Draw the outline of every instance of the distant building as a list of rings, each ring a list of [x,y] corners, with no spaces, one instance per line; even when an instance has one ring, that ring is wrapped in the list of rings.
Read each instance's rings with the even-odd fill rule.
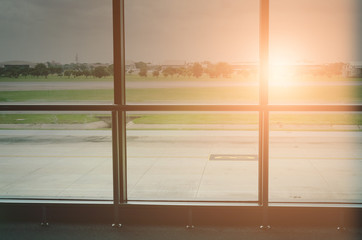
[[[168,61],[164,61],[161,65],[163,70],[164,69],[168,67],[177,68],[181,67],[185,67],[186,65],[186,61],[178,60],[166,60]]]
[[[25,61],[8,61],[6,62],[1,62],[0,64],[0,68],[10,69],[13,68],[34,68],[36,64],[36,63],[29,62]]]
[[[325,70],[325,64],[311,63],[298,63],[294,64],[288,65],[288,70],[294,74],[303,75],[319,75],[324,74]]]
[[[101,67],[99,66],[106,67],[107,67],[111,64],[105,63],[89,63],[88,65],[92,68]]]
[[[342,72],[342,73],[344,77],[355,78],[362,78],[362,63],[360,62],[358,63],[354,63],[346,64],[343,69]]]
[[[138,70],[136,67],[136,65],[134,61],[130,60],[126,60],[125,63],[125,67],[126,73],[130,73],[134,72]]]
[[[232,62],[234,63],[230,63],[231,67],[232,67],[233,71],[237,72],[240,71],[256,71],[258,68],[258,64],[255,62]]]

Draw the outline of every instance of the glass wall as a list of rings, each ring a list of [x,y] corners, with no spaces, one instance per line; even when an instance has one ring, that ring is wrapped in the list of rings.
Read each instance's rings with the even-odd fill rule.
[[[112,0],[98,1],[78,0],[72,1],[4,0],[1,4],[0,31],[2,36],[0,40],[0,105],[13,104],[111,104],[113,100],[113,76],[112,23]]]
[[[128,196],[121,203],[128,201],[251,202],[260,206],[269,205],[264,195],[269,192],[269,202],[361,203],[361,123],[361,90],[359,31],[360,25],[356,24],[361,9],[354,0],[306,0],[300,1],[270,0],[270,42],[267,30],[266,8],[254,0],[200,0],[196,1],[164,0],[87,1],[83,0],[60,2],[6,0],[2,2],[0,52],[0,198],[14,199],[111,200],[118,204],[118,196]],[[125,41],[112,43],[112,23],[114,32],[124,31]],[[114,89],[113,73],[118,76],[115,84],[126,88]],[[125,77],[121,65],[112,66],[114,61],[125,65]],[[259,89],[267,90],[267,84],[270,90],[260,97]],[[269,76],[265,67],[269,51]],[[124,12],[117,13],[120,9],[118,3],[124,4]],[[319,104],[318,111],[312,112],[314,104]],[[337,107],[341,112],[327,112]],[[269,172],[269,178],[260,175]]]
[[[349,0],[314,1],[310,0],[297,1],[277,0],[270,0],[270,45],[269,100],[271,104],[343,105],[341,106],[361,104],[361,60],[359,36],[361,29],[358,20],[362,10],[359,1]],[[329,112],[321,107],[318,112],[270,112],[270,202],[288,202],[361,203],[362,198],[360,184],[362,177],[360,173],[361,167],[361,136],[360,132],[361,120],[361,112]],[[304,106],[307,111],[309,106]]]
[[[270,103],[275,104],[360,104],[362,88],[360,79],[362,78],[361,63],[361,51],[360,41],[357,40],[360,34],[360,23],[358,19],[361,13],[361,9],[356,0],[305,0],[299,1],[277,0],[270,0],[270,77],[269,81],[270,91]]]
[[[270,143],[270,201],[275,202],[332,202],[361,203],[362,195],[361,181],[362,177],[362,136],[361,132],[362,116],[360,112],[353,113],[349,112],[326,112],[322,113],[304,112],[277,112],[270,115],[271,124]]]
[[[102,199],[111,200],[113,196],[111,117],[110,112],[15,112],[7,113],[1,112],[0,117],[0,198],[24,198],[47,199],[80,199],[84,200],[95,199]]]
[[[159,0],[155,1],[139,0],[125,0],[126,81],[126,95],[128,104],[256,104],[259,98],[258,89],[258,27],[259,11],[258,1],[250,0],[243,1],[203,0],[194,1],[172,0]]]
[[[220,112],[142,112],[134,113],[130,111],[127,115],[127,152],[128,200],[162,200],[185,201],[258,201],[258,113]]]

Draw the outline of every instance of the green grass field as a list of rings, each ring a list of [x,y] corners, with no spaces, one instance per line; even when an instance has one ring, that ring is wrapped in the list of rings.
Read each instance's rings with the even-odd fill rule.
[[[163,88],[132,88],[126,90],[126,98],[128,103],[143,104],[258,104],[259,94],[259,88],[255,86],[217,87],[208,87],[206,82],[215,80],[202,76],[198,81],[205,81],[205,87]],[[362,100],[362,86],[336,85],[325,85],[296,86],[280,87],[270,86],[269,99],[272,104],[360,104]],[[61,102],[74,104],[82,102],[82,104],[89,102],[112,103],[114,91],[110,89],[93,89],[89,90],[58,90],[36,91],[0,91],[0,103],[32,103],[36,104],[43,103],[49,104]],[[144,114],[140,116],[135,116],[134,123],[139,124],[257,124],[258,119],[257,114]],[[362,125],[361,114],[329,114],[311,115],[281,114],[275,115],[271,114],[271,123],[282,122],[286,124],[319,124]],[[95,115],[73,114],[56,115],[52,114],[26,114],[22,115],[10,114],[1,114],[0,119],[0,124],[11,124],[32,123],[36,124],[47,123],[61,124],[66,123],[86,123],[100,120]],[[83,78],[50,77],[46,79],[14,79],[19,81],[112,81],[112,78],[99,79]],[[127,76],[127,81],[170,81],[174,79],[182,82],[186,77],[152,77],[142,78],[137,75]],[[7,80],[0,77],[0,81]],[[193,80],[187,77],[188,81]]]
[[[85,123],[89,123],[101,120],[97,116],[99,115],[87,114],[0,114],[0,123],[3,124],[70,124]]]
[[[163,103],[186,104],[190,103],[197,104],[257,104],[259,97],[258,87],[246,86],[244,87],[218,87],[190,88],[172,88],[168,89],[162,88],[138,89],[127,89],[126,94],[127,101],[131,103]],[[270,88],[270,102],[281,104],[357,104],[362,102],[362,86],[300,86],[298,87],[279,88],[273,87]],[[109,89],[103,89],[95,90],[59,90],[37,91],[0,91],[0,102],[60,102],[67,101],[71,102],[82,101],[113,101],[113,90]]]
[[[212,114],[208,113],[203,114],[199,113],[180,113],[170,114],[166,113],[158,114],[151,114],[147,113],[141,114],[129,114],[126,119],[132,120],[134,124],[146,124],[151,125],[155,124],[162,125],[161,129],[173,129],[175,124],[188,125],[198,124],[205,125],[217,124],[226,126],[226,129],[233,129],[235,125],[258,125],[258,113],[223,113]],[[270,124],[277,124],[298,126],[303,125],[304,129],[308,129],[308,125],[325,125],[329,126],[334,125],[362,125],[362,114],[321,113],[295,113],[291,114],[285,113],[272,113],[270,116]],[[110,114],[51,114],[47,113],[41,114],[33,114],[27,113],[25,114],[0,114],[0,124],[25,124],[31,124],[35,125],[46,124],[84,124],[99,121],[106,121],[110,122],[111,118]]]
[[[82,76],[78,77],[68,77],[64,76],[60,77],[60,76],[49,75],[47,78],[43,77],[34,77],[32,76],[15,78],[1,77],[0,78],[0,82],[78,82],[97,81],[113,81],[113,76],[105,77],[101,78],[91,77],[86,77]]]
[[[216,113],[214,114],[152,114],[132,115],[135,119],[132,121],[137,124],[227,124],[258,124],[258,113],[244,113],[240,114],[232,113]],[[362,125],[362,114],[351,114],[353,115],[335,113],[317,114],[296,113],[292,114],[276,113],[270,115],[270,123],[296,124],[315,125],[313,124],[332,125]]]
[[[0,92],[0,102],[40,102],[44,103],[64,101],[98,101],[96,100],[103,101],[113,101],[113,90],[103,89],[98,90],[59,90],[37,91],[4,91]]]

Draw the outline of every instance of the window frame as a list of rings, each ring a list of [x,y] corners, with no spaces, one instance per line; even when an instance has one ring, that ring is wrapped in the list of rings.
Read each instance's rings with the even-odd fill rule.
[[[260,4],[260,27],[259,44],[260,60],[259,65],[260,69],[259,80],[259,103],[254,105],[130,105],[126,103],[125,72],[125,41],[124,0],[112,0],[113,18],[113,44],[114,66],[114,104],[100,105],[0,105],[0,112],[7,111],[112,111],[112,137],[113,159],[113,203],[115,218],[119,219],[118,215],[121,207],[134,205],[139,206],[160,205],[164,206],[168,205],[175,206],[227,206],[260,207],[266,211],[272,206],[283,207],[288,206],[311,207],[342,207],[362,208],[361,204],[354,204],[340,203],[342,204],[313,202],[304,204],[287,202],[275,203],[269,203],[269,115],[271,112],[306,111],[311,112],[315,111],[322,112],[362,112],[362,105],[269,105],[268,100],[269,33],[269,0],[259,0]],[[156,111],[209,111],[220,112],[224,111],[259,112],[259,163],[258,170],[259,174],[258,195],[258,200],[254,205],[243,201],[237,202],[149,202],[142,201],[138,202],[131,201],[127,201],[127,179],[126,138],[126,112],[145,111],[151,112]],[[38,199],[0,199],[0,203],[49,204],[93,204],[97,201],[54,201]],[[109,201],[98,201],[96,204],[103,204],[110,205]]]

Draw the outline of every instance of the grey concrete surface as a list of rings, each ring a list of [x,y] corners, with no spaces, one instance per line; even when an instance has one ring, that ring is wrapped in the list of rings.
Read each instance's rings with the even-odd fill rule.
[[[106,80],[104,81],[76,81],[72,82],[66,81],[34,82],[0,82],[0,91],[18,91],[41,90],[66,90],[105,89],[113,89],[113,81]],[[126,81],[126,88],[171,88],[194,87],[194,88],[201,87],[205,87],[205,83],[209,87],[229,87],[252,86],[259,86],[258,82],[249,82],[241,81],[243,82],[233,81],[199,81],[195,80],[189,81],[178,81],[173,81]],[[361,86],[362,83],[358,81],[322,81],[320,82],[296,82],[289,85],[306,86],[314,85],[312,86]],[[280,83],[271,83],[271,86],[278,86],[280,85],[285,86],[285,82]]]
[[[258,187],[258,161],[248,160],[209,160],[210,154],[233,154],[258,155],[258,131],[232,130],[127,130],[127,169],[128,199],[133,200],[238,201],[257,201]],[[23,197],[30,198],[85,199],[112,199],[112,147],[110,130],[0,130],[0,197],[11,198]],[[273,131],[270,135],[270,201],[309,202],[362,202],[362,132],[344,131]]]

